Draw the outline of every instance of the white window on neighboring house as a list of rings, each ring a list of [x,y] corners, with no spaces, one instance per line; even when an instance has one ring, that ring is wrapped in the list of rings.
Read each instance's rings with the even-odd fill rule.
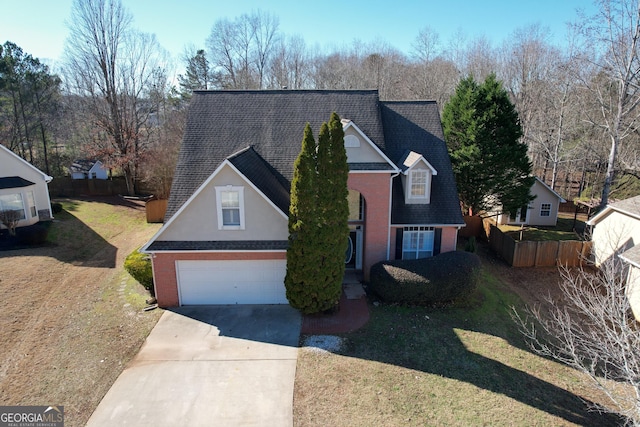
[[[549,203],[542,203],[541,205],[540,212],[540,216],[543,217],[549,217],[551,213],[551,204]]]
[[[244,229],[244,187],[225,186],[223,187],[216,187],[217,216],[218,218],[218,229],[235,230]]]
[[[430,257],[433,255],[435,231],[434,227],[405,227],[403,233],[403,242],[402,259],[417,259]]]
[[[29,208],[32,219],[33,218],[37,216],[37,211],[36,207],[34,194],[33,191],[31,191],[25,194],[27,194],[27,201]]]
[[[410,198],[422,199],[427,197],[427,170],[413,170],[410,174]]]
[[[20,215],[20,219],[26,219],[24,206],[22,196],[20,193],[10,194],[0,195],[0,211],[13,210],[19,211]]]

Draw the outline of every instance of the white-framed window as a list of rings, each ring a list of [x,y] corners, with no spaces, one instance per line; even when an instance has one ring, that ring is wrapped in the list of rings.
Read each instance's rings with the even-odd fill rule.
[[[345,148],[355,148],[360,147],[360,140],[357,136],[353,135],[346,135],[344,138],[344,144]]]
[[[542,203],[541,205],[540,212],[540,216],[543,217],[549,217],[551,213],[551,203]]]
[[[245,228],[244,217],[244,187],[230,186],[216,187],[216,201],[217,207],[218,229],[223,230],[240,230]]]
[[[33,191],[26,192],[27,196],[27,201],[31,216],[33,218],[37,216],[37,212],[34,193]]]
[[[413,199],[423,199],[427,198],[428,171],[424,170],[414,170],[410,172],[410,181],[409,185],[410,189],[409,197]]]
[[[433,256],[435,231],[434,227],[405,227],[403,233],[403,242],[402,259],[416,259],[425,258]]]
[[[15,210],[20,212],[20,219],[26,219],[25,211],[23,202],[22,193],[15,193],[11,194],[0,195],[0,211],[11,210]]]

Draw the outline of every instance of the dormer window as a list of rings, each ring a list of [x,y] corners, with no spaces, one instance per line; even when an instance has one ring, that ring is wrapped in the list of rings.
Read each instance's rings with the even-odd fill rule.
[[[403,171],[402,182],[404,187],[405,197],[406,204],[430,204],[431,187],[433,176],[437,175],[437,171],[421,154],[411,151],[407,151],[400,162],[401,167]]]
[[[425,199],[427,196],[427,173],[429,173],[425,170],[413,170],[410,174],[410,198],[415,199]]]

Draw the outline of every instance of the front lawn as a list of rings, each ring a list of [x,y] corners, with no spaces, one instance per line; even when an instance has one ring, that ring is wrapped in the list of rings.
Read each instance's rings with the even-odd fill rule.
[[[84,426],[99,402],[129,361],[135,355],[161,314],[161,310],[143,312],[149,293],[123,270],[124,257],[145,242],[159,228],[158,224],[146,224],[144,206],[115,198],[69,199],[61,200],[65,210],[55,214],[55,221],[50,224],[47,245],[0,251],[0,380],[0,405],[63,405],[65,410],[65,427]]]
[[[614,425],[617,420],[612,416],[589,412],[582,399],[594,401],[603,398],[594,393],[584,378],[570,368],[532,354],[527,348],[509,314],[510,306],[522,306],[521,294],[537,295],[542,289],[526,288],[538,279],[556,277],[553,270],[548,269],[520,271],[512,275],[512,269],[485,264],[482,283],[470,306],[453,308],[404,307],[384,304],[377,306],[371,305],[371,321],[364,329],[341,336],[346,344],[340,351],[330,353],[307,347],[300,350],[297,370],[294,403],[294,418],[296,426],[358,426],[523,425]],[[532,281],[526,287],[521,283],[523,278]]]

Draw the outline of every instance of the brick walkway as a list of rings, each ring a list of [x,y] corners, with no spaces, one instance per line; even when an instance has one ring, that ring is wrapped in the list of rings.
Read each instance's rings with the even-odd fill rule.
[[[359,290],[345,284],[338,311],[330,314],[322,314],[306,315],[303,317],[301,334],[306,335],[319,335],[336,334],[352,332],[361,328],[369,321],[369,310],[366,296],[358,283]]]

